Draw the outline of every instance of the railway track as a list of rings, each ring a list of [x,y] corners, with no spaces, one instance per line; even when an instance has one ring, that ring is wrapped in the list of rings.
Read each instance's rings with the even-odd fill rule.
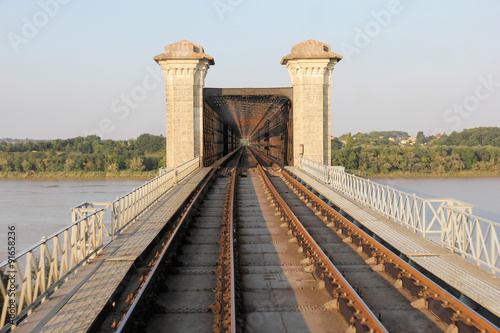
[[[226,165],[213,172],[168,233],[148,272],[143,272],[141,286],[126,299],[128,309],[108,330],[102,327],[99,331],[140,332],[185,331],[208,332],[420,332],[497,332],[496,328],[401,260],[313,194],[296,180],[264,157],[256,157],[247,149],[243,149],[242,154],[236,154]]]

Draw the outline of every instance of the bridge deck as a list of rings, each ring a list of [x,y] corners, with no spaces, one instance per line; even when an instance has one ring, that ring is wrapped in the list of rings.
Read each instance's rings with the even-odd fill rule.
[[[87,332],[101,311],[106,306],[134,263],[143,253],[180,206],[209,172],[213,168],[202,168],[175,187],[156,203],[144,214],[135,221],[120,235],[105,248],[102,253],[97,256],[86,265],[36,310],[13,331],[15,332]]]
[[[414,262],[479,304],[500,317],[500,279],[456,254],[454,254],[435,243],[386,218],[370,209],[356,203],[295,167],[287,167],[286,169],[299,178],[356,220],[386,242],[408,257]]]

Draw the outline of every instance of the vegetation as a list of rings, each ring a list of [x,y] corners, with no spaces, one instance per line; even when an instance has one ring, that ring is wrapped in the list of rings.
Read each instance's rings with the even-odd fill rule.
[[[332,139],[332,164],[345,166],[348,171],[365,176],[388,175],[425,175],[464,174],[471,175],[500,174],[500,127],[480,127],[440,136],[426,136],[421,131],[413,138],[403,131],[374,131],[367,133],[348,134]],[[0,178],[26,177],[45,178],[70,178],[135,177],[139,176],[150,177],[156,174],[158,168],[165,166],[165,137],[146,134],[142,134],[137,139],[125,140],[102,140],[96,136],[79,137],[70,139],[44,140],[20,140],[8,139],[0,140]]]
[[[481,128],[466,129],[459,133],[455,132],[451,133],[449,136],[443,135],[435,144],[442,145],[457,145],[473,147],[474,146],[484,146],[488,145],[496,147],[500,147],[500,127],[479,127]]]
[[[374,135],[358,133],[354,138],[350,133],[338,139],[332,139],[332,165],[342,165],[350,172],[366,176],[383,175],[442,175],[446,174],[463,175],[500,175],[500,128],[492,127],[482,127],[480,128],[468,129],[459,133],[455,132],[449,135],[435,136],[425,136],[422,131],[418,133],[415,141],[402,144],[405,140],[403,135],[401,140],[394,140],[395,136]]]
[[[29,140],[14,142],[0,141],[0,178],[23,177],[27,176],[57,178],[75,177],[82,178],[148,176],[155,173],[159,167],[164,167],[166,162],[165,153],[165,137],[146,134],[142,134],[136,139],[119,141],[109,140],[101,140],[97,135],[69,139],[45,140]]]

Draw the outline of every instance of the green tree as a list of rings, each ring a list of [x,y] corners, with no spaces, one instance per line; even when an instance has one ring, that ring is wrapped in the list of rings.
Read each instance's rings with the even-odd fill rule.
[[[352,150],[351,150],[348,155],[345,167],[348,169],[349,169],[353,170],[358,168],[358,159],[356,153]]]
[[[153,152],[165,151],[166,145],[165,137],[161,135],[157,136],[149,134],[142,134],[134,141],[135,150],[142,152],[155,153]]]
[[[335,138],[331,139],[331,149],[334,150],[340,150],[342,147],[342,143],[338,138]]]
[[[424,136],[423,131],[419,131],[417,134],[416,139],[416,144],[424,144],[425,142],[425,134]]]
[[[464,165],[465,169],[470,170],[475,163],[477,162],[477,158],[476,154],[473,149],[469,148],[464,148],[460,154],[460,157]]]
[[[144,167],[143,160],[139,157],[135,157],[137,158],[132,159],[130,163],[129,168],[132,171],[144,171],[145,169],[145,165]]]
[[[22,167],[23,171],[27,172],[27,171],[35,169],[34,168],[34,166],[29,160],[25,159],[22,162]]]
[[[17,152],[16,155],[15,155],[12,163],[14,167],[14,171],[22,172],[23,170],[22,163],[23,161],[19,154]]]
[[[117,162],[111,162],[106,165],[106,171],[111,172],[115,172],[119,171],[119,166]]]

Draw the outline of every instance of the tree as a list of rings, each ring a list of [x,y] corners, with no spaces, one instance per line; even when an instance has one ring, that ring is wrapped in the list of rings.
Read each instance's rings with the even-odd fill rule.
[[[143,153],[146,152],[150,153],[162,151],[165,151],[166,147],[166,143],[165,139],[162,135],[158,136],[153,135],[149,134],[142,134],[136,139],[134,143],[135,149]]]
[[[353,170],[358,168],[358,160],[357,156],[355,152],[351,150],[347,158],[346,165],[344,166],[348,169],[352,169]]]
[[[331,149],[334,150],[340,150],[342,147],[342,143],[338,138],[335,138],[331,139]]]
[[[349,132],[346,138],[346,144],[345,149],[348,150],[352,149],[353,145],[353,138],[350,132]]]
[[[469,148],[464,148],[460,154],[460,158],[462,161],[464,165],[465,169],[470,170],[475,163],[477,162],[477,158],[476,154],[473,149]]]
[[[145,167],[143,164],[143,160],[139,157],[135,157],[130,163],[129,168],[131,171],[144,171]]]
[[[35,169],[34,168],[32,164],[29,160],[25,159],[23,160],[21,166],[22,164],[23,171],[27,172],[27,171]]]
[[[108,163],[106,167],[106,171],[111,172],[115,172],[119,171],[119,166],[117,162],[110,162],[112,163]]]
[[[416,144],[424,144],[425,142],[425,134],[424,136],[423,131],[419,131],[417,134],[416,140]]]
[[[13,167],[11,163],[4,157],[0,157],[0,170],[3,171],[12,171]]]
[[[23,160],[21,159],[20,155],[18,155],[20,153],[16,153],[17,155],[15,155],[15,156],[12,163],[14,167],[14,171],[22,172],[23,170],[22,164]]]

